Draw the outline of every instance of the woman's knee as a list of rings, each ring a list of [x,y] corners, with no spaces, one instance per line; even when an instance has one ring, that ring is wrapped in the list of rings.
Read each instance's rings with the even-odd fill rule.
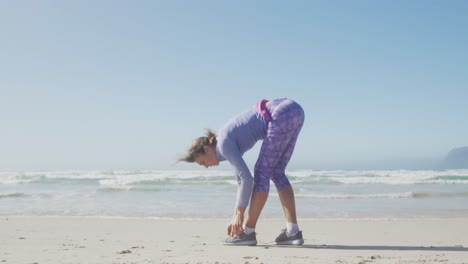
[[[254,178],[254,183],[253,192],[269,192],[270,186],[270,180],[268,179],[263,178],[261,179]]]
[[[291,185],[288,179],[285,175],[286,174],[281,174],[281,175],[274,177],[271,178],[271,179],[275,185],[278,192],[287,187],[291,186]]]

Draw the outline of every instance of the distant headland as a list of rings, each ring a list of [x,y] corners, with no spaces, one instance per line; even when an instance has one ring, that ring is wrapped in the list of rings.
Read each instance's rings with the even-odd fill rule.
[[[448,152],[444,159],[441,163],[441,168],[444,169],[468,169],[468,146],[463,146],[465,147],[461,147],[455,148]]]

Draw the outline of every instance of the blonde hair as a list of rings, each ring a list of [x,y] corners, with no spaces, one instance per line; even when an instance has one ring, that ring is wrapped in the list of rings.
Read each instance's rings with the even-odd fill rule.
[[[208,129],[206,130],[205,136],[199,137],[194,140],[190,148],[187,149],[186,154],[182,157],[178,159],[179,163],[180,161],[189,162],[194,162],[196,157],[202,154],[205,154],[205,150],[204,147],[207,146],[212,146],[216,145],[217,141],[216,139],[216,135],[212,130]]]

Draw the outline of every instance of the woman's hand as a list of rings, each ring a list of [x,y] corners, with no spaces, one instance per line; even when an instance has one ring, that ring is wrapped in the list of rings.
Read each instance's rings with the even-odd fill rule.
[[[245,207],[243,208],[237,208],[234,213],[233,217],[230,224],[229,224],[227,228],[227,232],[229,236],[234,236],[242,234],[243,230],[243,225],[244,217]]]

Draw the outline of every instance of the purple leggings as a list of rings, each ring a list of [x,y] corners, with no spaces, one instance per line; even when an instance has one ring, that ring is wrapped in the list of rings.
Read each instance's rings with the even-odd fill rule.
[[[269,123],[267,133],[262,145],[254,170],[254,192],[269,192],[270,184],[270,179],[273,181],[278,191],[279,191],[291,185],[285,174],[286,167],[291,157],[300,131],[303,125],[305,116],[302,107],[297,103],[289,99],[281,99],[271,101],[270,109],[272,109],[271,115],[272,119]]]

